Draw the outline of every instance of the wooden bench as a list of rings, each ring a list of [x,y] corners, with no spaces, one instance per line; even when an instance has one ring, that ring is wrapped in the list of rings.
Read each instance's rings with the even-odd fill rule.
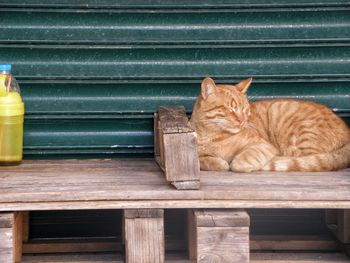
[[[326,222],[335,234],[344,249],[349,251],[350,245],[350,169],[334,172],[312,173],[274,173],[258,172],[246,174],[227,172],[215,172],[199,171],[194,131],[186,128],[187,118],[182,108],[164,109],[156,117],[155,127],[156,133],[156,159],[60,160],[26,160],[18,167],[1,167],[0,179],[0,262],[56,262],[58,255],[45,256],[25,255],[22,259],[22,254],[33,253],[33,246],[27,243],[28,235],[28,212],[43,210],[118,209],[123,209],[123,230],[126,262],[165,262],[164,227],[164,209],[186,209],[188,213],[188,257],[171,256],[167,258],[167,262],[276,262],[295,260],[302,262],[347,262],[346,256],[338,254],[298,254],[251,254],[250,250],[264,247],[264,240],[249,239],[249,216],[244,209],[253,208],[296,208],[327,209]],[[59,262],[90,262],[112,262],[121,262],[122,258],[112,255],[73,255],[63,255]],[[312,250],[322,249],[322,241],[302,240],[297,243],[290,241],[284,249],[294,250],[304,246]],[[277,240],[267,246],[271,251],[281,246],[282,240]],[[94,252],[94,249],[85,249],[84,252]],[[78,252],[71,249],[66,252]],[[333,244],[333,249],[338,248]]]
[[[176,190],[164,180],[164,174],[153,159],[113,159],[111,160],[60,160],[24,161],[22,166],[1,168],[0,181],[0,209],[2,216],[0,222],[1,244],[0,255],[10,258],[7,262],[11,262],[20,249],[20,236],[21,222],[15,223],[18,212],[28,211],[49,210],[108,209],[166,209],[170,208],[195,209],[223,209],[270,208],[307,208],[342,209],[337,232],[346,238],[342,239],[348,244],[349,228],[350,190],[350,170],[328,173],[272,173],[233,174],[229,172],[200,172],[201,186],[200,190]],[[155,222],[159,222],[162,217],[156,216]],[[149,223],[147,227],[152,228],[155,224]],[[149,222],[149,216],[143,219]],[[335,229],[337,222],[332,222]],[[131,220],[129,215],[126,220]],[[162,235],[161,231],[157,234]]]

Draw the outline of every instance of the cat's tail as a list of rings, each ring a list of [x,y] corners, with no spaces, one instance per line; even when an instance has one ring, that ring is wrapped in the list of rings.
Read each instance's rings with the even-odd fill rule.
[[[329,171],[343,169],[350,167],[350,142],[349,142],[341,148],[340,148],[332,152],[319,154],[310,155],[299,157],[276,157],[271,160],[262,170],[269,171],[297,171],[312,172]]]

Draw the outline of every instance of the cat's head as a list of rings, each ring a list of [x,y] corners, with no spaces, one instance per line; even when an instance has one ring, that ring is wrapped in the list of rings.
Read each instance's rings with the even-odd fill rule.
[[[252,81],[252,78],[245,79],[239,83],[234,85],[220,84],[216,84],[213,79],[207,77],[202,81],[201,88],[201,93],[194,111],[198,111],[195,114],[198,121],[203,122],[209,128],[223,130],[234,134],[239,133],[243,126],[247,123],[250,112],[250,105],[249,105],[246,93]]]

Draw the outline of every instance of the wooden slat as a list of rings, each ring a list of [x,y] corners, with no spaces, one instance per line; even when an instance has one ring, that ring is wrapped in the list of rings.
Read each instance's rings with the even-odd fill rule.
[[[295,235],[297,236],[289,235],[255,235],[250,237],[250,246],[251,250],[256,251],[335,251],[340,250],[340,248],[335,240],[327,236],[316,236],[312,235],[308,236]]]
[[[104,239],[98,240],[66,240],[42,240],[32,241],[23,244],[23,253],[26,254],[52,253],[75,253],[80,252],[78,253],[89,252],[120,252],[122,247],[120,242],[116,240],[109,240],[111,239],[103,240]]]
[[[339,246],[335,240],[329,237],[324,236],[280,235],[254,235],[250,237],[250,249],[254,251],[286,251],[290,250],[299,251],[323,251],[327,252],[340,250]],[[83,239],[71,240],[73,239],[32,240],[23,244],[23,253],[26,254],[53,253],[67,253],[90,252],[120,252],[122,248],[122,244],[119,239],[111,238],[97,238],[92,239]],[[166,245],[166,249],[170,251],[178,250],[182,250],[185,248],[183,240],[167,240]],[[196,241],[190,239],[196,237],[193,219],[189,219],[189,223],[193,224],[188,226],[188,231],[194,233],[188,234],[189,240],[188,244],[196,243]],[[195,247],[190,246],[189,257],[190,258],[194,259],[195,252],[193,250]],[[193,215],[193,213],[189,213],[189,215]]]
[[[337,208],[339,209],[350,208],[350,201],[292,201],[250,200],[191,200],[175,199],[173,200],[132,200],[126,201],[118,200],[96,201],[77,201],[67,202],[63,201],[57,202],[39,202],[19,203],[15,202],[7,203],[2,203],[0,207],[0,211],[9,211],[28,210],[32,211],[55,210],[78,210],[101,209],[134,209],[143,208],[152,209],[157,208],[166,209],[189,208],[240,208],[271,208],[275,209],[280,208],[299,208],[297,209],[308,208],[321,209],[325,208],[332,209]]]
[[[344,254],[338,253],[294,253],[251,253],[251,263],[289,263],[293,262],[304,263],[346,263],[350,261]],[[53,254],[51,255],[27,255],[23,257],[22,263],[124,263],[122,256],[118,254],[64,254],[66,255],[58,254]],[[166,256],[166,263],[195,263],[195,260],[189,260],[184,256],[172,255]]]
[[[164,181],[162,172],[152,159],[116,159],[114,160],[66,160],[24,161],[22,166],[1,168],[0,179],[0,211],[20,211],[58,209],[129,208],[226,208],[234,207],[239,208],[334,208],[350,208],[350,169],[329,173],[260,173],[240,174],[229,172],[200,172],[202,185],[200,190],[176,191]]]

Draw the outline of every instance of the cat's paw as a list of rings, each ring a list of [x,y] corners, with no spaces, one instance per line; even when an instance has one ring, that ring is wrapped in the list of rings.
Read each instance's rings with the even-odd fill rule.
[[[239,158],[234,158],[230,164],[230,170],[236,172],[250,172],[260,170],[260,167],[256,167],[256,165],[254,165],[246,161],[242,160]]]
[[[220,158],[216,157],[209,156],[199,157],[200,161],[200,168],[201,170],[212,171],[228,171],[230,167],[229,166],[228,162]]]

